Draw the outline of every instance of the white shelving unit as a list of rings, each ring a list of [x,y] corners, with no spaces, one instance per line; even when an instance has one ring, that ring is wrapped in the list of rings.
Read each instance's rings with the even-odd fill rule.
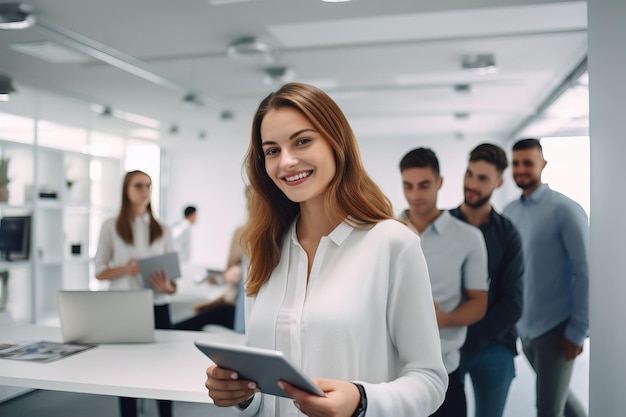
[[[0,216],[26,215],[31,217],[30,255],[28,260],[7,262],[0,260],[0,271],[8,270],[10,275],[8,305],[4,316],[15,322],[27,322],[39,324],[58,324],[56,294],[59,289],[88,289],[96,286],[93,263],[100,227],[104,219],[115,215],[119,207],[122,166],[120,159],[97,156],[79,152],[40,146],[32,144],[0,140],[0,155],[10,157],[9,174],[9,202],[0,204]]]

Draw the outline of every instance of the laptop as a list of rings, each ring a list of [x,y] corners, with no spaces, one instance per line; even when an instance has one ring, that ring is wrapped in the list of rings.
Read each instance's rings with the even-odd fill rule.
[[[65,343],[115,344],[134,343],[145,343],[154,342],[154,325],[153,292],[148,289],[127,291],[90,291],[60,290],[57,294],[57,299],[62,337]]]
[[[162,270],[166,272],[169,280],[173,280],[177,278],[181,277],[179,258],[177,252],[171,252],[166,254],[140,259],[138,260],[141,271],[141,274],[144,288],[152,289],[152,287],[149,281],[150,276],[155,272],[159,270]]]

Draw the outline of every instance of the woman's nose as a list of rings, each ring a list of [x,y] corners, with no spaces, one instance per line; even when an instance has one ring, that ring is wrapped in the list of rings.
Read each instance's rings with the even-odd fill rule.
[[[291,167],[297,164],[298,160],[293,153],[292,153],[288,151],[283,151],[281,154],[281,164],[284,168]]]

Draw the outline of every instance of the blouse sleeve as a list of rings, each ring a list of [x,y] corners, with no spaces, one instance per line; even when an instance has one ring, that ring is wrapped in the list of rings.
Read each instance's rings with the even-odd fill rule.
[[[443,364],[438,330],[428,271],[421,247],[419,238],[415,236],[400,247],[391,249],[399,255],[391,261],[387,307],[387,324],[392,342],[396,348],[402,365],[398,378],[387,383],[374,384],[359,382],[364,386],[368,400],[367,416],[399,416],[426,417],[434,413],[443,402],[448,382],[448,376]]]
[[[103,222],[100,234],[94,261],[95,263],[95,268],[96,276],[110,267],[110,263],[113,258],[113,228],[110,220]]]

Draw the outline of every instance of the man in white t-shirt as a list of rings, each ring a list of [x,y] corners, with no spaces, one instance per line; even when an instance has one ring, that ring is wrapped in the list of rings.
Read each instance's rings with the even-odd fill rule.
[[[179,261],[184,264],[189,263],[191,256],[191,235],[190,231],[191,227],[196,221],[197,215],[197,211],[195,206],[187,206],[184,210],[184,218],[170,229],[171,231],[179,257]]]
[[[440,176],[438,159],[431,149],[419,148],[411,151],[404,156],[400,163],[404,192],[409,208],[401,213],[399,218],[407,223],[407,226],[421,237],[421,244],[428,267],[440,334],[443,361],[449,376],[449,384],[444,403],[433,416],[442,417],[466,416],[466,405],[464,389],[459,372],[460,349],[464,343],[468,325],[475,323],[484,316],[487,307],[488,281],[486,244],[480,230],[451,216],[449,212],[437,208],[437,195],[444,179]]]

